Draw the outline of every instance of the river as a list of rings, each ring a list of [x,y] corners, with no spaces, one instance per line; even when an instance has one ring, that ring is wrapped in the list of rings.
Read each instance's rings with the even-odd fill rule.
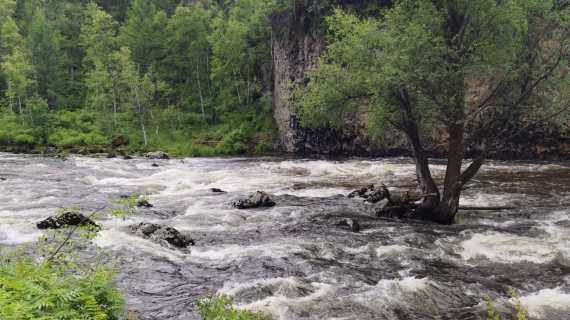
[[[512,205],[520,209],[498,212],[461,212],[454,226],[437,226],[421,223],[406,223],[375,219],[373,206],[344,196],[357,187],[371,183],[384,183],[391,187],[405,187],[414,184],[414,167],[410,159],[351,159],[339,161],[274,158],[199,158],[152,161],[71,157],[67,160],[22,155],[0,154],[0,246],[9,247],[34,242],[41,233],[34,224],[53,213],[57,208],[79,206],[88,212],[127,192],[138,192],[146,195],[155,208],[141,211],[128,219],[106,218],[100,221],[105,227],[93,244],[110,253],[121,268],[117,281],[124,292],[130,309],[136,310],[141,319],[198,319],[195,301],[206,294],[221,293],[229,294],[240,307],[261,310],[278,319],[480,319],[485,316],[484,295],[493,299],[499,310],[510,311],[509,287],[516,290],[531,319],[569,320],[570,314],[570,163],[489,162],[464,193],[462,205],[491,206]],[[196,243],[189,253],[168,249],[130,234],[127,226],[143,221],[166,224],[192,236]],[[264,190],[273,195],[277,205],[270,209],[237,210],[230,207],[230,202],[257,190]],[[353,233],[335,225],[344,217],[357,218],[362,226],[361,233]],[[441,177],[445,166],[432,165],[435,175]],[[209,189],[215,187],[228,192],[214,195]]]

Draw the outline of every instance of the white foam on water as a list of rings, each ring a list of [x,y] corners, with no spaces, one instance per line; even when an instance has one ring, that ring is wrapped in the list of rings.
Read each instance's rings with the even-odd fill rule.
[[[470,239],[464,241],[460,244],[461,249],[459,253],[465,260],[487,259],[493,261],[507,263],[531,262],[534,263],[547,263],[553,260],[556,256],[556,249],[549,243],[540,239],[518,236],[504,233],[494,232],[488,232],[480,234],[473,234]]]
[[[96,238],[92,240],[95,245],[104,248],[109,248],[118,251],[126,249],[136,249],[134,250],[145,252],[151,255],[163,257],[179,264],[183,263],[188,258],[188,254],[185,252],[169,249],[164,247],[149,240],[129,234],[121,230],[115,229],[104,229],[98,233]]]
[[[277,278],[258,281],[254,281],[251,285],[239,285],[233,289],[226,287],[219,292],[224,293],[236,293],[240,291],[256,285],[276,285],[280,286],[275,295],[270,296],[248,304],[242,305],[238,305],[239,308],[256,311],[260,311],[265,314],[270,315],[271,319],[282,320],[287,320],[296,318],[296,311],[304,309],[309,309],[314,307],[315,303],[328,296],[332,296],[337,289],[329,284],[314,282],[310,284],[314,291],[308,295],[302,296],[289,296],[285,293],[289,291],[294,291],[296,287],[305,286],[293,278]]]
[[[552,309],[563,312],[568,311],[568,319],[570,319],[570,293],[564,292],[559,288],[553,289],[545,289],[519,298],[523,307],[525,307],[528,311],[530,316],[541,319],[544,317],[544,311],[548,309]]]
[[[228,245],[216,247],[193,247],[192,250],[191,257],[208,260],[225,260],[223,261],[234,260],[246,256],[263,257],[282,258],[305,250],[297,244],[293,244],[296,240],[283,240],[283,242],[277,243],[271,243],[247,246],[235,245]]]
[[[35,225],[23,224],[0,224],[0,244],[9,245],[16,245],[35,242],[41,236],[42,232],[37,229]]]
[[[382,246],[377,248],[376,251],[377,256],[379,257],[396,255],[402,253],[411,249],[410,247],[401,245],[389,245],[387,246]]]

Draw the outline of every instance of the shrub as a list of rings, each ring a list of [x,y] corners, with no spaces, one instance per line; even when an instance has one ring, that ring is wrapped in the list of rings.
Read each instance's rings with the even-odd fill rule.
[[[198,303],[198,308],[203,320],[263,320],[267,319],[263,314],[249,311],[236,309],[233,305],[232,299],[225,295],[220,295],[201,299]]]
[[[11,320],[46,320],[50,319],[73,320],[80,319],[109,320],[122,319],[124,312],[124,304],[122,296],[113,283],[114,272],[106,268],[98,268],[94,270],[88,270],[67,264],[62,264],[47,262],[35,262],[29,258],[17,258],[12,260],[6,259],[0,261],[0,319]]]

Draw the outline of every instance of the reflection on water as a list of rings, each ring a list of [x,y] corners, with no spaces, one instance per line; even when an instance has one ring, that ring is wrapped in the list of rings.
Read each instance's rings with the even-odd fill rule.
[[[156,208],[142,211],[127,220],[104,219],[105,229],[93,243],[112,252],[122,269],[119,282],[127,297],[130,308],[138,311],[143,319],[196,319],[195,302],[198,297],[218,292],[230,294],[240,306],[265,311],[277,319],[478,319],[484,315],[483,296],[489,296],[508,311],[508,290],[515,287],[533,319],[568,320],[570,315],[570,167],[566,164],[493,162],[486,166],[465,192],[462,204],[481,206],[515,205],[521,209],[497,213],[463,212],[455,226],[436,226],[419,223],[406,224],[375,219],[372,206],[342,196],[356,187],[371,183],[384,183],[393,188],[408,188],[414,185],[414,165],[407,159],[355,159],[343,161],[299,160],[272,158],[228,158],[168,160],[158,162],[159,168],[146,160],[75,158],[66,161],[1,153],[0,161],[0,200],[0,246],[11,246],[34,241],[40,234],[33,225],[59,207],[81,206],[86,209],[95,208],[122,193],[137,191],[147,195]],[[142,221],[165,223],[191,235],[197,242],[190,255],[170,250],[127,233],[127,226]],[[274,194],[278,206],[262,210],[239,211],[229,207],[230,202],[258,189]],[[363,229],[358,235],[335,226],[343,216],[359,219]],[[436,176],[441,177],[445,166],[439,164],[432,166]],[[212,194],[209,189],[214,187],[226,190],[226,194]]]

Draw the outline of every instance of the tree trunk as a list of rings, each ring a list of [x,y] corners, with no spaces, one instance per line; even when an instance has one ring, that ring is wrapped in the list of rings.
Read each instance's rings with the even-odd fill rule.
[[[453,223],[456,214],[459,208],[459,201],[462,187],[461,178],[461,168],[464,156],[463,136],[464,132],[463,124],[454,124],[449,126],[448,160],[444,182],[442,199],[438,207],[433,213],[433,218],[436,222],[448,224]]]
[[[439,205],[440,199],[440,194],[436,184],[431,174],[429,167],[429,161],[421,142],[418,128],[412,110],[411,102],[408,93],[404,88],[397,93],[400,104],[400,108],[402,119],[402,128],[406,135],[410,144],[416,168],[416,174],[422,194],[426,195],[423,200],[421,205],[418,209],[421,216],[426,217]]]
[[[200,102],[201,106],[202,119],[204,122],[205,118],[205,110],[203,97],[201,85],[199,69],[199,65],[197,62],[196,67],[196,71],[197,81],[199,93]]]

